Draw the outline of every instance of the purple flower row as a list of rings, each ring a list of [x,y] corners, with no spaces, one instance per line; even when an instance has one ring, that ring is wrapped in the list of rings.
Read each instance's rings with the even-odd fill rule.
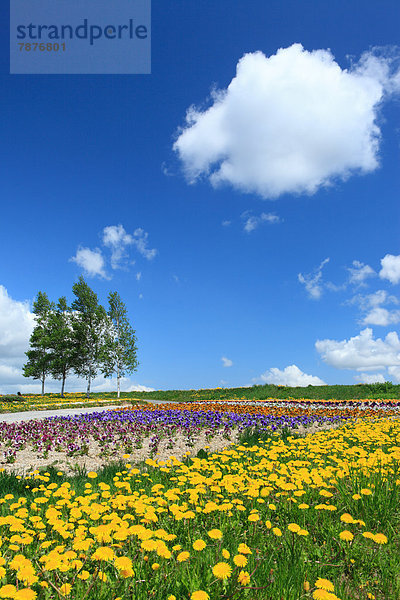
[[[294,416],[290,415],[278,416],[258,414],[252,415],[241,415],[231,412],[176,410],[171,409],[107,411],[83,414],[67,417],[56,417],[17,423],[0,423],[0,443],[5,451],[12,449],[15,453],[27,445],[42,454],[53,450],[66,452],[71,455],[86,451],[91,441],[97,442],[102,453],[109,454],[119,449],[129,449],[135,447],[140,447],[142,440],[147,437],[153,437],[159,441],[164,438],[170,441],[177,434],[181,434],[192,440],[201,432],[205,432],[209,437],[220,431],[228,437],[233,429],[241,432],[246,429],[256,429],[261,432],[269,430],[273,431],[287,427],[293,429],[299,426],[308,426],[314,423],[334,423],[344,419],[340,417],[308,416]]]

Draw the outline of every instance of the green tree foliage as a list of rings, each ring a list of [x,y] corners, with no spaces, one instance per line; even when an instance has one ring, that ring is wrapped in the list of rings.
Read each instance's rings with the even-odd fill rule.
[[[109,319],[109,327],[104,348],[104,353],[102,359],[102,371],[105,376],[109,377],[116,373],[117,381],[117,397],[120,398],[120,381],[126,374],[131,373],[137,369],[138,363],[137,358],[136,335],[128,320],[126,307],[117,292],[109,293],[108,301],[109,305],[108,315]]]
[[[65,382],[68,374],[73,367],[75,362],[76,353],[76,344],[72,320],[72,314],[65,297],[61,297],[58,302],[55,308],[50,314],[48,322],[48,329],[50,353],[50,369],[52,377],[61,381],[61,397],[64,397]]]
[[[74,339],[75,347],[73,363],[74,370],[77,375],[83,377],[87,380],[87,398],[90,394],[91,382],[96,375],[101,365],[101,362],[105,352],[105,345],[109,329],[109,320],[105,309],[99,304],[97,295],[87,284],[81,275],[78,282],[73,287],[73,291],[75,298],[71,306],[73,312],[72,325],[74,333]]]
[[[50,302],[46,293],[39,291],[33,306],[33,310],[36,324],[30,338],[30,349],[25,353],[28,358],[27,362],[23,367],[23,376],[38,379],[42,382],[42,388],[41,392],[44,396],[45,386],[45,380],[47,375],[51,373],[51,358],[50,347],[49,324],[50,315],[53,309],[53,304]]]

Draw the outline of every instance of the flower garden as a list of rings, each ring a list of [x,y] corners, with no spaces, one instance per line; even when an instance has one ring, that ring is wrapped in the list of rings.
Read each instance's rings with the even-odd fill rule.
[[[152,406],[141,405],[104,412],[15,423],[0,423],[0,448],[3,471],[0,475],[0,598],[95,600],[282,600],[398,600],[400,596],[400,469],[400,401],[381,400],[331,401],[296,399],[269,399],[262,402],[196,402]],[[95,456],[101,459],[97,469],[68,470],[67,464]],[[32,459],[23,472],[18,469],[20,456],[29,452]],[[43,460],[48,461],[44,470],[34,468]],[[54,456],[64,456],[65,463],[53,461]]]

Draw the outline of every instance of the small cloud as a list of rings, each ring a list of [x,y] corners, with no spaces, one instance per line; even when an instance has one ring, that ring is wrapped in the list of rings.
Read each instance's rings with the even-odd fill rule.
[[[322,295],[323,290],[322,281],[322,270],[324,266],[328,263],[330,259],[326,257],[320,264],[313,272],[304,275],[300,273],[298,275],[298,281],[304,285],[308,294],[311,299],[318,300]]]
[[[227,227],[231,225],[232,221],[228,220],[224,220],[223,222],[222,220],[222,225],[223,227]]]
[[[142,273],[141,272],[137,272],[136,275],[136,280],[139,281],[140,281],[142,277]]]
[[[365,285],[364,281],[368,278],[376,275],[375,271],[368,265],[356,260],[352,261],[352,267],[348,267],[347,269],[350,273],[349,282],[354,285],[361,286]]]
[[[117,226],[108,226],[103,229],[103,244],[111,249],[111,267],[114,269],[122,268],[121,263],[126,262],[128,255],[126,249],[126,247],[134,243],[132,236],[126,232],[123,226],[120,224]]]
[[[221,358],[223,365],[223,367],[231,367],[233,365],[233,361],[228,358],[224,357]]]
[[[400,382],[400,366],[392,366],[394,367],[389,367],[388,370],[389,376],[393,377],[399,384]]]
[[[175,274],[172,275],[173,280],[177,283],[180,283],[180,281],[179,277]]]
[[[138,297],[140,298],[138,299],[143,299],[143,295],[141,292]]]
[[[384,290],[378,290],[371,294],[363,295],[359,294],[355,296],[348,301],[348,304],[357,304],[362,312],[365,313],[363,317],[359,322],[363,325],[374,325],[385,326],[396,323],[400,321],[400,310],[389,310],[380,306],[383,304],[398,304],[399,302],[395,296],[389,294]]]
[[[169,177],[172,176],[173,176],[173,174],[169,169],[166,163],[167,162],[162,162],[161,166],[161,170],[164,175]]]
[[[152,260],[157,254],[157,249],[148,249],[148,233],[141,228],[137,228],[134,232],[132,242],[135,246],[139,253],[143,256],[148,260]]]
[[[276,224],[282,222],[279,216],[273,213],[266,213],[262,212],[260,216],[248,216],[244,225],[244,230],[248,233],[256,229],[259,225],[263,223]],[[248,213],[244,213],[246,219],[247,214]]]
[[[386,326],[400,322],[400,311],[398,310],[390,311],[384,308],[380,307],[376,307],[369,311],[362,321],[362,325],[375,325]]]
[[[380,261],[382,267],[379,273],[380,278],[389,280],[393,284],[398,284],[400,281],[400,255],[394,255],[388,254]]]
[[[325,382],[316,376],[309,375],[303,372],[295,365],[291,365],[282,370],[276,368],[271,368],[261,375],[259,379],[265,383],[295,387],[301,387],[311,385],[325,385]]]
[[[150,392],[155,391],[155,388],[153,388],[139,384],[132,384],[125,390],[123,391],[130,392],[138,391],[143,392]]]
[[[105,262],[101,250],[97,248],[93,250],[86,247],[79,247],[75,256],[68,259],[83,268],[85,274],[91,277],[98,276],[108,280],[110,278],[105,271]]]
[[[368,384],[379,383],[384,383],[386,380],[384,376],[380,373],[373,373],[369,374],[365,373],[361,373],[360,375],[357,375],[353,378],[360,383]]]

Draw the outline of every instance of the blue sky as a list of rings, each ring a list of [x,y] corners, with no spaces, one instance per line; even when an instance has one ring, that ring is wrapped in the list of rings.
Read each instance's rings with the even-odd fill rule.
[[[39,289],[55,299],[64,294],[72,302],[71,287],[82,273],[104,304],[109,291],[117,290],[126,304],[138,338],[140,369],[124,383],[124,389],[142,388],[169,389],[248,385],[266,382],[294,384],[400,380],[400,261],[399,228],[400,92],[398,32],[399,10],[398,2],[301,2],[152,0],[152,75],[9,75],[8,12],[2,6],[1,67],[1,143],[2,252],[0,272],[0,392],[37,389],[37,384],[20,376],[32,324],[31,305]],[[71,379],[69,390],[83,389],[83,383]],[[114,384],[96,380],[97,389],[107,389]]]

